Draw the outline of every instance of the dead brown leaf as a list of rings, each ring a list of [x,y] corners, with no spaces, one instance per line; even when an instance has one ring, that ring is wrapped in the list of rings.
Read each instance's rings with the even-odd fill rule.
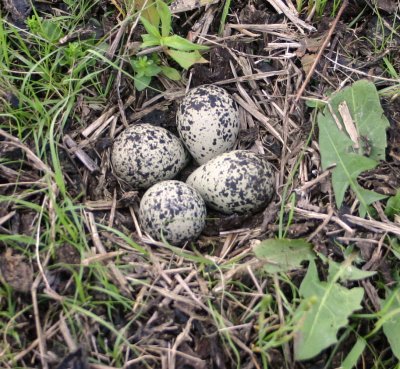
[[[315,60],[317,54],[305,54],[300,58],[303,69],[306,74],[308,74]]]
[[[354,143],[353,147],[356,149],[360,148],[359,147],[359,137],[355,124],[348,107],[346,101],[344,101],[339,104],[338,109],[338,110],[340,114],[346,130],[350,138],[353,142]]]

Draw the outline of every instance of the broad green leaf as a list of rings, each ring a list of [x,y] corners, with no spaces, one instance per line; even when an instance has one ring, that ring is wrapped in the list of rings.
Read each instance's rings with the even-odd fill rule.
[[[362,188],[357,181],[358,175],[367,170],[375,168],[380,160],[385,159],[385,150],[387,145],[386,136],[386,130],[389,124],[383,112],[375,85],[369,81],[361,80],[333,95],[322,113],[318,114],[319,140],[321,155],[322,168],[334,167],[332,174],[332,181],[337,207],[341,206],[346,192],[349,187],[354,191],[360,203],[359,214],[364,216],[368,210],[368,206],[374,202],[386,197]],[[355,129],[355,136],[352,141],[338,109],[345,104],[348,108],[351,121]]]
[[[152,25],[158,29],[160,23],[160,19],[154,0],[135,0],[134,3],[135,9],[141,12],[141,16],[147,19]]]
[[[374,271],[365,271],[358,268],[348,263],[338,263],[330,259],[327,259],[329,264],[329,277],[333,277],[340,272],[340,268],[345,269],[341,272],[340,281],[355,281],[363,279],[368,278],[378,273]]]
[[[171,31],[171,18],[172,18],[170,10],[168,6],[163,2],[165,1],[157,0],[156,4],[157,10],[158,13],[161,20],[161,37],[165,37],[169,35]]]
[[[135,88],[139,91],[141,91],[148,87],[151,81],[151,77],[143,75],[141,76],[135,76],[134,81]]]
[[[140,19],[148,34],[149,34],[155,38],[161,38],[161,35],[158,29],[152,24],[144,17],[140,17]]]
[[[349,316],[355,311],[362,308],[361,303],[365,291],[361,288],[348,289],[335,282],[343,271],[341,269],[337,275],[328,282],[320,281],[315,263],[311,259],[307,273],[300,287],[300,295],[311,303],[308,310],[303,313],[302,323],[295,335],[294,344],[295,360],[304,360],[309,359],[317,355],[324,349],[337,342],[337,333],[339,329],[347,325]]]
[[[144,72],[144,75],[150,77],[158,75],[161,71],[161,67],[160,67],[157,65],[152,63],[147,66]]]
[[[364,199],[366,204],[371,204],[377,201],[383,200],[384,199],[388,197],[385,195],[380,194],[370,190],[365,189],[358,185],[357,184],[357,189],[356,193],[358,197]],[[361,202],[359,208],[359,213],[361,217],[365,217],[368,211],[368,209],[364,204],[364,202]]]
[[[162,73],[168,78],[172,80],[176,81],[181,79],[181,76],[179,72],[174,68],[166,66],[161,66]]]
[[[144,71],[140,70],[138,70],[135,74],[135,78],[138,79],[139,79],[144,76]]]
[[[397,191],[396,195],[389,198],[385,209],[385,213],[388,217],[392,218],[396,215],[400,214],[400,190],[397,190]]]
[[[332,118],[321,113],[318,114],[319,136],[319,141],[321,153],[321,163],[324,170],[333,165],[337,164],[342,159],[342,155],[351,153],[352,140],[343,132],[339,130]]]
[[[182,37],[177,35],[172,35],[174,36],[163,37],[161,41],[162,45],[168,47],[178,50],[183,51],[205,50],[208,50],[209,48],[208,46],[196,44]]]
[[[141,45],[140,46],[141,49],[145,48],[152,47],[160,45],[160,38],[149,34],[144,34],[141,36],[143,41]]]
[[[378,93],[375,86],[372,82],[365,80],[359,80],[350,86],[335,94],[331,98],[329,102],[338,120],[343,124],[341,116],[338,110],[339,105],[345,101],[348,107],[360,138],[360,150],[359,154],[364,155],[367,151],[369,157],[377,161],[385,160],[385,150],[387,145],[386,130],[389,126],[389,121],[385,116],[380,102]],[[332,118],[329,108],[326,106],[324,114]]]
[[[332,184],[336,196],[336,200],[338,207],[342,204],[346,190],[350,186],[357,195],[361,202],[367,204],[361,197],[361,193],[359,193],[359,186],[357,180],[358,175],[367,170],[373,169],[377,164],[374,160],[352,153],[338,153],[337,162],[332,174]]]
[[[271,273],[289,271],[301,267],[301,263],[306,260],[310,260],[315,258],[315,255],[312,250],[312,245],[303,239],[271,239],[263,241],[258,245],[253,250],[257,258],[267,263],[263,267],[264,271]]]
[[[398,289],[386,298],[388,299],[382,301],[382,308],[385,312],[383,318],[385,321],[383,324],[383,330],[388,340],[393,353],[399,361],[400,359],[400,290]]]
[[[189,52],[181,51],[166,49],[165,52],[183,68],[185,69],[189,69],[193,64],[198,63],[207,63],[208,61],[201,56],[201,54],[197,51]]]
[[[359,186],[357,179],[358,175],[365,171],[376,167],[377,162],[371,158],[351,152],[352,142],[350,138],[342,131],[340,131],[332,119],[320,113],[318,116],[319,134],[319,142],[321,154],[321,162],[324,169],[333,166],[332,175],[332,185],[334,190],[337,207],[341,207],[346,190],[350,187],[356,194],[361,204],[360,213],[365,213],[369,205],[378,200],[385,198],[385,196],[366,190]]]

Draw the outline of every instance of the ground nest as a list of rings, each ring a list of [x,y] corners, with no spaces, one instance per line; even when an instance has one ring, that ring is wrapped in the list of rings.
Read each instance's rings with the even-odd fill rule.
[[[145,31],[134,12],[122,1],[81,2],[79,8],[70,1],[49,3],[2,0],[0,11],[0,64],[0,149],[0,360],[1,368],[56,368],[60,369],[207,368],[397,368],[399,355],[378,324],[384,315],[382,302],[398,289],[400,219],[385,212],[387,199],[372,203],[370,215],[360,217],[356,193],[347,190],[341,207],[336,206],[330,168],[322,169],[317,120],[318,104],[361,78],[375,83],[388,124],[386,157],[376,168],[359,174],[358,183],[365,189],[393,198],[400,187],[399,4],[395,1],[333,1],[320,8],[315,1],[304,2],[299,14],[293,1],[270,0],[210,1],[180,1],[173,4],[173,32],[210,48],[201,54],[207,61],[183,70],[159,50],[140,49],[141,36]],[[179,248],[152,239],[141,231],[138,219],[139,202],[143,195],[116,177],[109,159],[113,140],[125,127],[141,122],[159,125],[176,134],[176,110],[187,89],[204,84],[215,84],[227,90],[239,106],[241,125],[236,148],[264,154],[276,170],[276,193],[267,208],[255,214],[225,216],[211,210],[200,238]],[[302,320],[297,314],[305,299],[299,290],[310,264],[306,261],[286,273],[268,273],[253,250],[261,241],[278,238],[300,239],[312,245],[320,281],[328,281],[331,268],[351,256],[361,271],[372,272],[369,277],[343,281],[342,289],[362,288],[363,296],[361,308],[351,315],[332,345],[308,360],[296,360],[295,348]],[[183,74],[178,82],[159,74],[144,91],[135,90],[130,58],[154,53]],[[367,343],[352,363],[350,353],[363,339]],[[192,161],[177,178],[184,181],[196,166]],[[37,26],[32,20],[34,14],[52,26]],[[40,31],[56,36],[51,42],[44,42]],[[82,54],[72,48],[85,42]],[[400,329],[400,318],[394,322]]]

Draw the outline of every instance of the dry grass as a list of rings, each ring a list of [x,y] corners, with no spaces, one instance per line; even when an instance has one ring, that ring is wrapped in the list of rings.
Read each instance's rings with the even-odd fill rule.
[[[400,233],[400,226],[385,217],[382,204],[376,203],[376,219],[363,219],[356,216],[357,200],[349,193],[343,209],[337,209],[334,204],[329,171],[322,171],[316,134],[315,113],[306,103],[325,100],[328,94],[358,79],[367,77],[383,89],[400,84],[379,64],[383,54],[368,49],[361,57],[358,51],[365,48],[365,21],[351,29],[346,22],[352,17],[351,8],[338,13],[336,21],[324,26],[316,22],[321,29],[313,35],[311,22],[306,22],[282,1],[255,4],[234,8],[221,36],[214,31],[221,8],[220,3],[193,10],[187,18],[182,12],[176,21],[192,40],[210,45],[209,66],[200,65],[185,73],[182,81],[176,82],[160,77],[154,90],[135,93],[131,79],[124,74],[132,44],[128,36],[138,31],[138,22],[126,22],[106,32],[107,57],[115,62],[113,70],[106,68],[99,79],[104,83],[114,74],[107,98],[96,102],[94,85],[82,88],[71,110],[54,115],[55,129],[47,132],[57,141],[47,152],[34,142],[33,134],[19,134],[9,114],[2,114],[1,121],[0,155],[5,159],[0,164],[0,224],[3,278],[9,283],[0,289],[0,328],[3,338],[0,348],[0,363],[3,368],[31,367],[73,369],[150,368],[305,368],[309,363],[296,363],[293,358],[291,340],[294,330],[291,314],[299,299],[298,290],[305,268],[284,275],[269,276],[260,272],[261,264],[251,252],[257,241],[285,235],[289,238],[308,238],[318,252],[337,260],[343,258],[343,248],[350,244],[359,250],[366,270],[379,270],[379,278],[361,283],[365,290],[364,313],[376,314],[383,283],[390,287],[398,281],[390,272],[396,263],[390,253]],[[276,169],[276,196],[266,210],[253,216],[222,217],[213,213],[206,230],[197,242],[178,248],[153,240],[140,229],[136,213],[142,192],[134,191],[114,177],[109,158],[111,141],[128,125],[140,121],[165,119],[164,125],[173,130],[176,107],[188,88],[203,83],[217,83],[230,91],[240,107],[242,127],[237,147],[265,154]],[[384,104],[391,126],[388,159],[373,173],[363,175],[362,184],[381,193],[392,194],[400,187],[399,135],[398,95],[385,97]],[[364,358],[366,367],[396,367],[380,343],[372,344]],[[330,367],[338,366],[354,341],[353,335],[343,345],[323,353],[318,359]],[[382,53],[391,56],[399,46],[398,39]],[[5,265],[16,264],[10,274],[4,275]],[[394,60],[395,69],[399,70],[398,60]],[[359,322],[366,328],[370,322]]]

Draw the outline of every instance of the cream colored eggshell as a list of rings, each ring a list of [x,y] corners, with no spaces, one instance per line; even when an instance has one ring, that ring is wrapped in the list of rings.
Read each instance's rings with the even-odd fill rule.
[[[114,142],[111,155],[112,164],[116,175],[128,183],[134,188],[147,188],[160,181],[174,178],[183,167],[187,164],[189,157],[183,145],[179,139],[170,132],[163,128],[144,123],[134,125],[126,129],[118,136]]]
[[[260,155],[249,151],[241,150],[237,150],[222,154],[196,169],[188,178],[186,183],[196,189],[203,198],[208,206],[216,210],[226,214],[256,212],[266,206],[271,199],[274,192],[274,171],[272,165]]]
[[[186,147],[195,160],[201,165],[216,156],[232,149],[236,142],[240,127],[239,113],[237,105],[227,91],[220,87],[212,85],[204,85],[190,90],[181,103],[177,113],[177,126],[179,134]]]
[[[139,213],[140,223],[143,230],[157,240],[161,240],[161,232],[167,241],[175,245],[180,245],[185,242],[194,239],[198,237],[204,228],[206,215],[206,207],[204,201],[197,191],[183,182],[172,180],[160,182],[148,189],[141,200]]]

